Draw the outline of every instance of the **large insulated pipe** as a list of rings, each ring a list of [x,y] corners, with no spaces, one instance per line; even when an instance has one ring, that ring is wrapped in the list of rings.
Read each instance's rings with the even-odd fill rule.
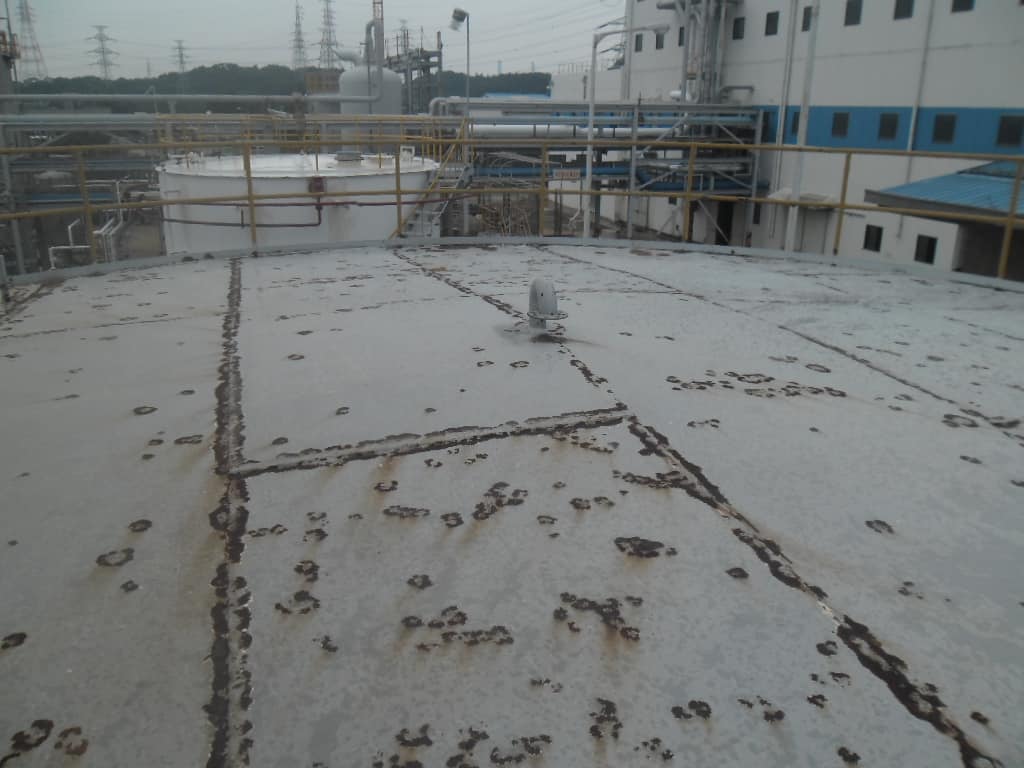
[[[792,73],[795,42],[798,0],[790,0],[783,79],[779,101],[779,115],[777,120],[776,145],[781,149],[785,142],[786,124],[789,102],[789,92]],[[777,190],[782,184],[781,179],[783,156],[783,152],[779,151],[775,155],[773,162],[772,184]],[[769,229],[769,237],[773,238],[775,234],[778,211],[778,206],[771,206]],[[802,122],[808,119],[808,115],[801,115],[800,120]]]
[[[820,0],[812,0],[811,25],[808,40],[801,105],[801,116],[797,144],[801,147],[805,146],[810,117],[810,109],[817,35],[819,22]],[[785,250],[794,251],[800,210],[797,205],[788,209],[785,245]],[[804,159],[805,152],[798,152],[795,160],[792,181],[792,199],[797,202],[800,200]]]

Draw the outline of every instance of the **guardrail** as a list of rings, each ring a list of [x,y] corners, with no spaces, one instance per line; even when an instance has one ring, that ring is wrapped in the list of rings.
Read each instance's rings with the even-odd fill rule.
[[[276,151],[293,152],[376,148],[378,152],[403,145],[417,145],[422,156],[446,162],[461,148],[466,155],[494,147],[540,151],[540,170],[536,186],[515,186],[516,194],[536,195],[542,220],[550,199],[552,182],[564,181],[552,175],[549,155],[553,150],[583,156],[591,144],[585,139],[513,138],[505,139],[465,137],[462,118],[426,118],[413,116],[345,118],[309,115],[307,124],[347,128],[354,132],[340,137],[317,135],[293,139],[257,138],[247,128],[245,137],[199,141],[176,139],[173,131],[186,132],[194,125],[275,124],[275,119],[263,117],[249,120],[200,115],[161,118],[160,141],[129,145],[132,152],[152,152],[163,156],[175,152],[236,151],[243,159],[245,191],[238,194],[95,204],[90,198],[86,158],[126,150],[125,144],[96,145],[0,147],[4,178],[10,188],[10,162],[12,157],[59,155],[73,158],[81,205],[0,212],[0,222],[16,222],[58,216],[80,216],[89,223],[97,213],[180,206],[232,203],[248,207],[252,247],[259,249],[258,225],[254,226],[256,208],[281,200],[318,199],[323,205],[360,205],[354,197],[378,196],[385,199],[372,205],[398,205],[394,237],[401,237],[403,223],[400,167],[396,157],[394,188],[343,193],[317,192],[255,193],[250,160],[265,147],[272,146]],[[756,182],[748,194],[726,194],[695,188],[695,170],[702,155],[713,153],[760,152],[832,155],[842,158],[843,168],[837,199],[823,205],[839,213],[831,247],[837,254],[847,212],[872,212],[906,216],[930,216],[924,209],[851,202],[848,195],[852,164],[858,157],[933,158],[983,163],[995,161],[1013,163],[1016,169],[1008,211],[988,214],[945,210],[930,217],[955,222],[988,224],[1004,228],[997,275],[1006,277],[1013,233],[1024,221],[1017,211],[1024,172],[1024,156],[845,148],[671,140],[596,138],[591,145],[603,152],[626,152],[637,149],[678,153],[679,171],[686,170],[686,181],[682,189],[664,190],[585,188],[581,180],[580,199],[602,196],[613,198],[679,198],[683,241],[692,239],[690,206],[706,201],[740,202],[799,209],[822,209],[822,201],[759,196]],[[498,194],[510,191],[508,186],[473,186],[472,195]],[[98,255],[98,243],[91,226],[85,226],[91,257]],[[426,201],[432,190],[416,191]]]

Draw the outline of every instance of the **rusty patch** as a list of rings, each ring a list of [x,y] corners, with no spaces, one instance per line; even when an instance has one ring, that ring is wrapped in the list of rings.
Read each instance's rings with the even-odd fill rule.
[[[677,554],[677,550],[673,547],[667,546],[662,542],[635,537],[617,537],[614,542],[619,551],[629,556],[647,559],[659,557],[663,554],[667,556],[673,556]]]
[[[398,505],[394,505],[385,508],[381,512],[383,515],[400,519],[415,519],[429,516],[430,512],[429,509]]]
[[[320,601],[307,590],[299,590],[288,599],[287,603],[276,602],[274,608],[278,611],[284,614],[289,615],[293,613],[303,615],[308,614],[316,610],[320,607]]]
[[[293,568],[294,572],[302,576],[306,582],[311,583],[316,582],[319,577],[319,565],[313,560],[305,559],[300,561]]]
[[[0,641],[0,650],[6,650],[21,646],[27,638],[27,634],[23,632],[15,632],[3,637]]]
[[[72,756],[81,756],[87,751],[89,744],[89,740],[82,737],[83,729],[78,726],[73,726],[64,729],[59,733],[54,745],[54,749],[63,751],[65,755]]]
[[[425,574],[416,574],[409,578],[406,583],[414,588],[422,590],[434,585],[429,575]]]
[[[99,565],[107,567],[118,567],[122,566],[133,559],[135,551],[131,548],[124,548],[106,553],[97,557],[95,562]]]
[[[429,728],[429,724],[425,724],[419,727],[417,736],[414,736],[410,733],[408,728],[404,728],[394,737],[400,746],[408,748],[415,748],[423,746],[431,746],[433,743],[428,734]]]
[[[842,746],[837,749],[837,755],[843,760],[844,764],[851,765],[855,765],[860,763],[860,757],[857,753],[853,752],[844,746]]]
[[[473,518],[479,521],[487,520],[506,506],[515,506],[523,504],[529,492],[523,489],[513,489],[510,494],[505,491],[510,487],[508,483],[500,481],[491,486],[483,495],[483,500],[477,503],[472,514]]]
[[[140,533],[149,530],[152,526],[152,522],[147,519],[141,519],[134,521],[128,525],[129,530],[135,533]]]
[[[36,719],[27,730],[19,731],[12,736],[10,742],[10,749],[18,754],[33,750],[45,742],[50,735],[54,726],[53,721],[45,719]],[[3,758],[6,763],[7,758]]]
[[[617,714],[617,706],[612,700],[597,698],[598,711],[589,713],[593,723],[588,731],[596,739],[602,739],[606,732],[614,739],[618,739],[623,725]]]
[[[865,525],[874,531],[880,533],[894,534],[894,529],[890,524],[882,520],[871,520],[865,521]]]

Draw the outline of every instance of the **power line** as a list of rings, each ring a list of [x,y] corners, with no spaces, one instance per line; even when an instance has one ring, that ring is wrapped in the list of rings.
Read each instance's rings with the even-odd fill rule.
[[[48,79],[48,70],[36,36],[34,25],[35,15],[28,0],[19,0],[18,7],[18,12],[20,31],[19,37],[21,50],[20,67],[21,73],[24,79]]]
[[[321,29],[321,39],[319,45],[319,68],[324,69],[332,69],[337,60],[335,50],[337,46],[333,6],[333,0],[322,0],[323,6]]]
[[[93,25],[96,30],[96,34],[86,39],[96,41],[97,47],[88,52],[97,56],[92,63],[100,68],[101,75],[104,80],[110,80],[111,71],[117,64],[112,60],[119,54],[109,47],[109,43],[116,42],[116,39],[112,38],[106,34],[107,25]]]
[[[307,65],[306,50],[303,34],[302,25],[302,8],[299,2],[295,3],[295,12],[294,29],[292,43],[292,69],[299,70],[305,69]]]

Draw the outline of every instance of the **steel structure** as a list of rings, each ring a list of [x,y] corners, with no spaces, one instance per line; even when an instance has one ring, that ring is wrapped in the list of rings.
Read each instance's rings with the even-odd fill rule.
[[[435,49],[419,47],[413,48],[408,46],[408,35],[404,39],[406,45],[394,45],[396,53],[391,53],[385,57],[385,67],[402,75],[405,81],[404,100],[404,113],[409,114],[422,114],[428,111],[431,101],[440,96],[440,76],[443,69],[443,57],[440,42],[440,33],[438,33],[438,40]]]
[[[99,68],[102,79],[110,81],[112,69],[118,65],[114,60],[119,54],[111,48],[109,44],[117,41],[106,33],[107,25],[94,25],[96,33],[86,40],[96,41],[96,47],[89,52],[96,56],[92,64]]]
[[[333,0],[321,0],[323,6],[321,20],[321,36],[319,44],[319,56],[318,63],[320,68],[326,70],[334,69],[340,63],[336,53],[338,45],[335,26],[335,19],[333,5]]]
[[[307,57],[302,25],[303,13],[300,2],[296,2],[295,7],[294,26],[292,40],[292,68],[296,70],[301,70],[306,68],[307,64]]]
[[[758,153],[778,147],[757,142],[761,120],[757,110],[692,105],[683,113],[671,105],[627,105],[615,102],[598,105],[593,143],[595,187],[589,190],[579,187],[587,143],[585,110],[581,104],[549,104],[545,115],[536,104],[498,102],[474,118],[471,139],[465,139],[461,100],[451,98],[435,104],[436,117],[413,117],[304,115],[301,131],[288,116],[244,115],[10,115],[2,120],[6,146],[28,145],[48,136],[44,144],[0,151],[6,173],[32,183],[21,194],[10,197],[0,221],[65,219],[50,232],[59,232],[75,217],[101,223],[100,212],[151,211],[184,201],[122,200],[111,191],[117,177],[146,177],[145,169],[174,153],[200,152],[237,154],[243,146],[261,152],[335,151],[349,147],[375,147],[393,153],[399,144],[417,147],[419,154],[442,162],[413,211],[398,218],[393,236],[466,234],[475,223],[450,221],[451,201],[477,200],[476,209],[509,210],[503,230],[523,232],[522,222],[530,221],[530,232],[574,232],[575,215],[589,201],[602,212],[602,222],[622,234],[657,236],[664,223],[644,219],[647,201],[671,198],[678,239],[693,239],[692,211],[711,202],[812,209],[824,206],[841,214],[831,249],[837,251],[845,213],[881,210],[848,197],[847,186],[858,175],[858,157],[874,155],[906,156],[906,152],[784,146],[781,151],[835,156],[843,170],[829,199],[793,199],[769,196],[755,183]],[[1004,233],[999,275],[1017,275],[1013,232],[1022,227],[1018,212],[950,214],[947,220],[988,225]],[[116,143],[86,147],[73,146],[76,130],[109,131]],[[12,241],[7,248],[13,271],[38,268],[39,254],[25,253]],[[1002,156],[917,152],[914,157],[934,156],[979,163]],[[887,212],[921,216],[921,210],[888,205]],[[235,201],[231,196],[197,201],[197,205]],[[500,202],[509,194],[524,216]],[[253,205],[273,202],[273,196],[255,195]],[[107,185],[100,190],[86,187],[92,181]],[[466,152],[471,162],[456,159]]]
[[[19,37],[21,52],[19,68],[19,76],[23,79],[48,79],[48,71],[43,54],[39,45],[35,29],[35,14],[28,0],[18,0]]]

